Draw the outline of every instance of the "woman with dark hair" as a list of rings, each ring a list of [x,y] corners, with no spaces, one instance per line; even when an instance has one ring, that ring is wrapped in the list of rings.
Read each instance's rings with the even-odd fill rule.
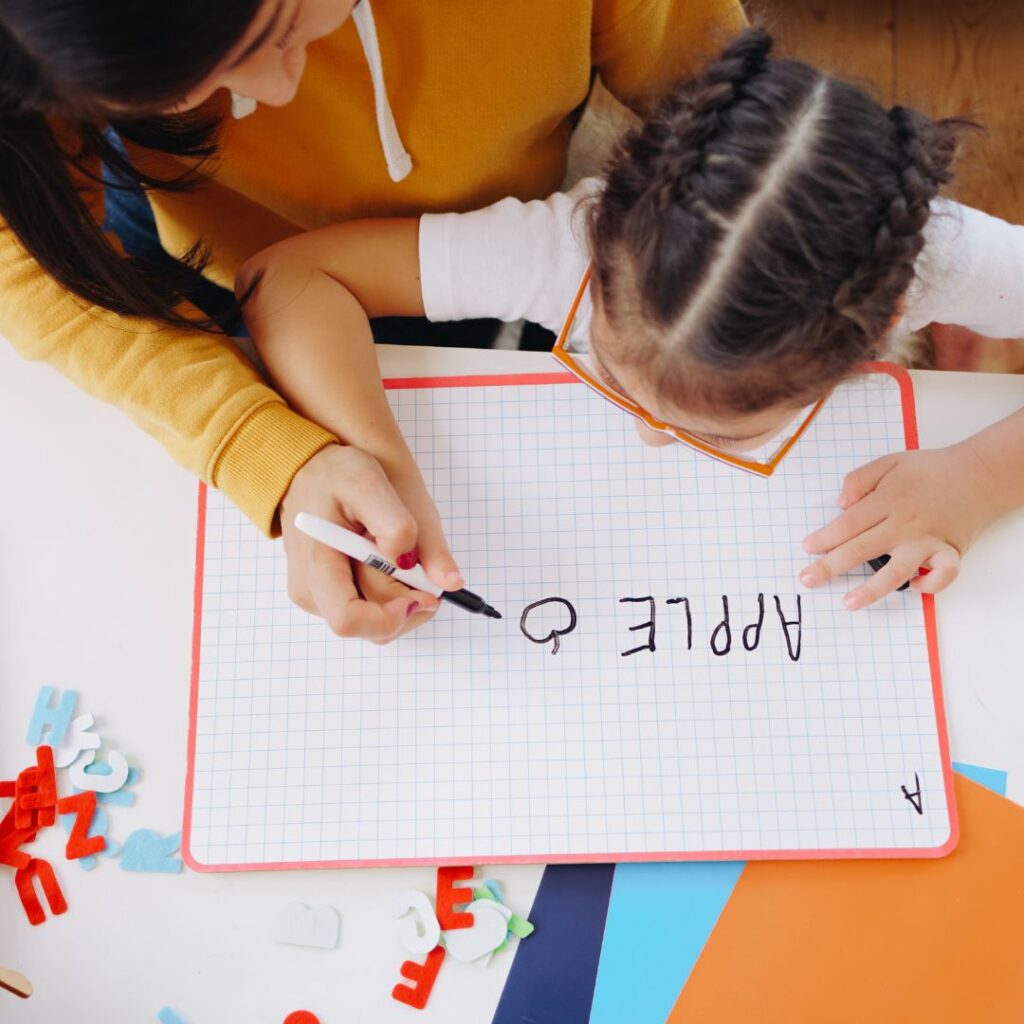
[[[388,640],[431,615],[437,601],[388,581],[354,577],[349,562],[295,533],[290,522],[298,508],[367,530],[384,550],[407,565],[419,558],[438,586],[462,585],[431,501],[411,461],[384,465],[288,408],[221,332],[238,317],[228,293],[240,264],[257,251],[302,230],[359,216],[471,209],[511,194],[523,199],[549,194],[561,181],[570,131],[597,72],[620,99],[639,111],[743,22],[738,0],[526,0],[485,5],[476,0],[427,2],[308,0],[1,0],[0,13],[0,330],[25,357],[46,359],[89,392],[119,405],[183,464],[229,495],[263,531],[284,533],[291,597],[344,635]],[[161,244],[142,245],[125,228],[124,212],[143,189],[149,198]],[[121,241],[102,231],[105,202],[123,236]]]

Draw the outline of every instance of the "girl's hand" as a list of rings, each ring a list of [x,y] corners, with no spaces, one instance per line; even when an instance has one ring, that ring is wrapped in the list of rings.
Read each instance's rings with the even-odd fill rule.
[[[431,618],[439,605],[438,597],[411,589],[384,574],[360,565],[295,529],[293,520],[300,510],[321,516],[356,532],[366,533],[394,563],[410,567],[419,561],[432,580],[443,589],[459,589],[463,582],[447,546],[437,512],[414,464],[390,479],[377,460],[360,449],[332,444],[314,455],[295,475],[280,508],[283,539],[288,565],[288,594],[301,609],[324,618],[336,635],[387,643]]]
[[[888,564],[844,597],[844,605],[853,611],[874,603],[911,579],[911,588],[923,593],[938,593],[958,576],[961,556],[990,523],[1005,511],[997,489],[996,476],[971,439],[948,448],[932,451],[914,451],[885,456],[846,475],[838,504],[844,511],[838,518],[806,537],[802,545],[807,552],[824,556],[801,572],[800,582],[814,588],[884,553],[892,556]],[[919,566],[929,568],[929,574],[917,576]]]

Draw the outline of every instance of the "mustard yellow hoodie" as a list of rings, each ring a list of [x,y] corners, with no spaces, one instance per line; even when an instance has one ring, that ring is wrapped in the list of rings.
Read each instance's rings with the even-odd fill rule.
[[[296,100],[282,109],[259,107],[251,116],[232,120],[229,98],[219,101],[225,115],[221,154],[214,178],[192,194],[151,196],[162,242],[170,253],[184,253],[201,237],[213,250],[210,278],[230,288],[239,263],[268,244],[302,230],[351,217],[472,209],[511,195],[526,199],[549,195],[562,181],[573,114],[585,100],[595,71],[614,94],[637,111],[720,47],[745,22],[737,0],[372,0],[378,46],[363,47],[354,19],[310,47],[307,70]],[[333,437],[291,411],[228,340],[90,309],[59,286],[29,258],[9,229],[0,228],[0,331],[25,357],[47,360],[88,392],[116,404],[163,444],[175,459],[224,492],[266,533],[274,530],[276,509],[296,470]],[[376,118],[385,95],[396,127],[390,171],[382,146],[387,134]],[[136,162],[160,169],[169,158],[135,151]],[[375,55],[381,62],[376,94],[369,69]],[[92,194],[94,216],[102,217],[102,194]]]

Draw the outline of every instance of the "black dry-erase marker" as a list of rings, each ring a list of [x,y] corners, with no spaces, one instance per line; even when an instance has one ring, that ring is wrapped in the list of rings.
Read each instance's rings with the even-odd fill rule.
[[[367,538],[320,517],[306,513],[299,513],[294,520],[296,528],[316,540],[386,574],[415,589],[426,592],[452,603],[470,612],[501,620],[502,615],[476,594],[464,589],[453,591],[444,591],[431,581],[420,565],[408,570],[400,569],[388,560]]]
[[[887,554],[882,555],[868,560],[868,563],[876,573],[886,566],[892,558]],[[898,591],[902,591],[907,590],[910,586],[910,581],[908,580],[898,587]]]

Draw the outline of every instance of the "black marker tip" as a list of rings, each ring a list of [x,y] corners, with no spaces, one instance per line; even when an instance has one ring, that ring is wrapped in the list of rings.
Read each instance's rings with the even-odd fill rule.
[[[455,591],[443,591],[440,597],[473,613],[479,614],[498,619],[502,618],[501,614],[491,607],[478,595],[464,589]]]

